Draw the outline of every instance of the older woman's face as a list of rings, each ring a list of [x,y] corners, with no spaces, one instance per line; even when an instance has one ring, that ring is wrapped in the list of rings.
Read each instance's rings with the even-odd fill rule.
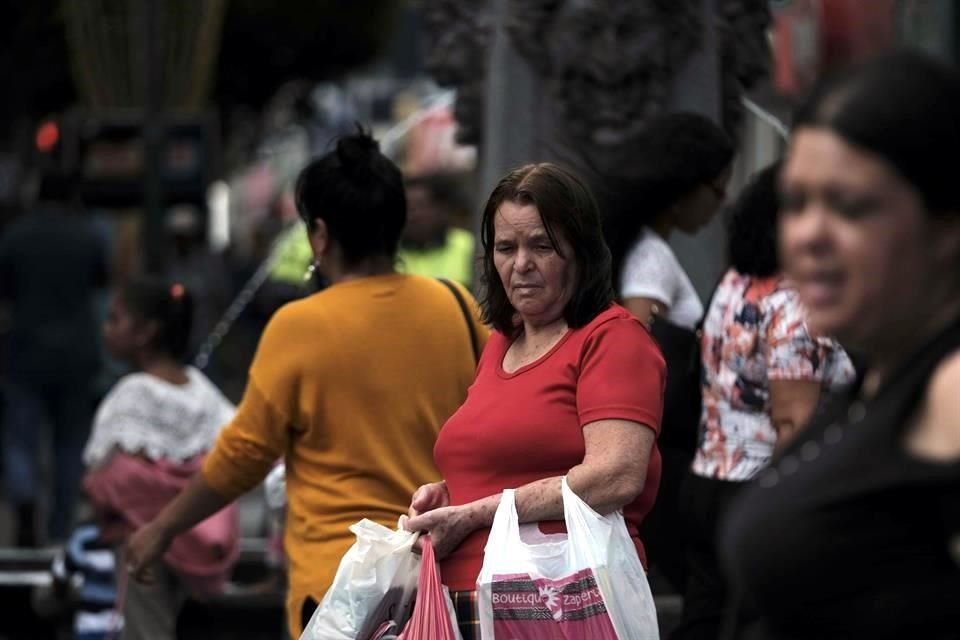
[[[564,310],[571,297],[576,278],[572,247],[566,239],[558,236],[559,251],[553,246],[536,206],[504,201],[494,217],[493,260],[509,301],[527,325],[542,326],[561,318]]]
[[[883,158],[850,145],[837,135],[823,128],[802,128],[793,136],[782,175],[782,207],[780,219],[781,257],[786,274],[794,280],[807,311],[810,328],[817,333],[834,335],[850,345],[868,352],[877,344],[883,344],[930,306],[924,303],[925,287],[943,266],[934,259],[935,230],[917,192]]]

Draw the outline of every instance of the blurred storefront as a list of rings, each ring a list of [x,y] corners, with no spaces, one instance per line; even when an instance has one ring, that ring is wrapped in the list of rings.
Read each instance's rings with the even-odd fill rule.
[[[812,87],[818,77],[858,60],[898,47],[918,48],[943,59],[956,62],[960,45],[957,35],[960,12],[955,0],[771,0],[772,23],[770,33],[773,55],[771,78],[748,95],[749,113],[743,132],[737,178],[742,179],[782,154],[794,104]]]
[[[818,76],[849,63],[897,47],[918,48],[948,60],[957,60],[957,21],[960,17],[954,0],[771,0],[774,22],[772,33],[775,63],[774,86],[781,95],[794,97],[805,92]]]

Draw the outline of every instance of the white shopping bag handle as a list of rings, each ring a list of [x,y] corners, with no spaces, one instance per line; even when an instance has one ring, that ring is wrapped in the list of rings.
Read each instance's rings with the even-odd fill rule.
[[[564,510],[564,520],[567,531],[568,548],[567,553],[582,561],[596,560],[590,552],[598,544],[604,549],[609,541],[613,527],[623,520],[620,511],[602,517],[572,491],[565,476],[561,481],[561,487]],[[485,551],[496,551],[506,544],[514,548],[531,550],[544,547],[541,545],[531,545],[521,540],[519,519],[516,508],[515,489],[505,489],[502,494],[487,541]]]
[[[519,541],[519,518],[516,510],[514,489],[505,489],[502,493],[500,502],[494,518],[485,548],[485,552],[497,548],[507,541]]]
[[[568,538],[568,557],[578,565],[597,566],[606,562],[598,555],[597,550],[605,550],[609,544],[615,526],[624,526],[622,513],[618,511],[604,516],[596,512],[573,491],[564,476],[562,480],[562,493],[564,508],[564,517]]]

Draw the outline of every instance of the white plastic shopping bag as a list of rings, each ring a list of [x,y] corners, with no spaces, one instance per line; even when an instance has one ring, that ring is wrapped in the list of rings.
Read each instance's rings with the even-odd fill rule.
[[[536,525],[519,526],[513,490],[504,491],[487,543],[481,572],[478,579],[479,613],[483,640],[658,640],[659,633],[653,595],[620,511],[601,517],[572,491],[564,477],[562,486],[567,534],[543,535]]]
[[[420,557],[411,551],[419,534],[400,529],[393,531],[377,523],[365,519],[349,527],[358,539],[342,558],[332,584],[302,634],[299,640],[370,640],[375,637],[383,637],[388,630],[401,629],[409,618],[413,608],[420,570]]]

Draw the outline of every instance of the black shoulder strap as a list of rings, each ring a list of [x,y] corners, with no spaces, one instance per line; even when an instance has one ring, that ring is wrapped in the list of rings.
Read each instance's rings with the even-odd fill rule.
[[[479,346],[476,331],[472,317],[466,302],[457,287],[449,280],[442,278],[438,278],[438,281],[448,288],[453,294],[460,308],[463,315],[469,331],[475,364],[479,359]]]

